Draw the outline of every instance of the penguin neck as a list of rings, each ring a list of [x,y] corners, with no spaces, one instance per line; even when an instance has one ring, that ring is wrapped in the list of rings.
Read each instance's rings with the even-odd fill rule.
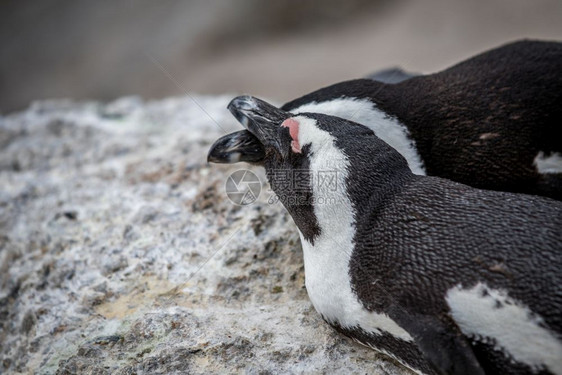
[[[330,139],[321,150],[313,150],[309,159],[311,198],[312,204],[305,209],[313,220],[307,221],[306,225],[302,226],[302,220],[294,220],[302,233],[309,234],[310,222],[314,222],[316,230],[313,236],[305,236],[309,243],[316,245],[316,238],[322,238],[332,243],[348,247],[349,239],[355,236],[356,222],[366,215],[370,216],[375,215],[387,199],[402,189],[414,176],[409,169],[405,158],[383,141],[371,134],[356,142],[350,142],[349,138],[326,136]],[[292,207],[286,206],[293,217],[302,215],[295,215],[302,206]]]
[[[318,230],[314,238],[307,238],[306,229],[295,220],[299,229],[303,251],[305,274],[305,281],[308,294],[314,307],[329,323],[348,327],[361,326],[357,313],[359,305],[352,291],[349,276],[349,267],[355,234],[355,211],[346,187],[351,166],[348,158],[335,144],[335,139],[327,135],[328,141],[321,150],[313,150],[309,159],[310,167],[310,184],[312,192],[313,204],[309,207],[310,213],[317,225]],[[287,207],[293,216],[294,207]]]
[[[361,222],[367,217],[377,216],[382,206],[395,195],[404,189],[416,176],[409,168],[406,160],[401,154],[376,137],[373,137],[367,141],[357,144],[348,144],[350,166],[348,173],[346,188],[346,194],[349,198],[354,209],[356,221]]]
[[[359,148],[366,148],[368,152],[358,159],[349,157],[356,152],[344,153],[336,138],[321,150],[314,150],[310,158],[311,184],[314,204],[310,207],[319,231],[311,241],[302,231],[308,229],[298,224],[303,250],[307,290],[314,307],[329,323],[346,328],[360,327],[368,332],[378,332],[385,331],[405,341],[413,340],[405,331],[384,314],[377,314],[366,311],[353,291],[349,274],[349,270],[356,239],[358,224],[364,209],[361,205],[372,207],[373,202],[380,202],[392,188],[389,184],[401,175],[413,176],[408,169],[405,159],[373,135],[372,138],[355,146]],[[383,147],[383,153],[369,156],[370,146],[366,145],[367,141],[375,147]],[[381,165],[371,161],[379,157]],[[294,207],[287,207],[293,216]],[[370,175],[364,178],[360,175],[364,172]],[[373,168],[365,169],[370,161]],[[386,163],[384,171],[377,171]],[[393,171],[397,163],[399,168]],[[377,183],[377,178],[383,179]]]
[[[415,142],[411,137],[409,129],[394,116],[386,112],[374,103],[368,99],[362,98],[349,98],[344,97],[322,102],[305,104],[295,110],[296,113],[309,112],[326,114],[338,117],[361,124],[371,129],[377,136],[396,150],[406,158],[409,167],[413,173],[420,175],[426,175],[424,166]]]

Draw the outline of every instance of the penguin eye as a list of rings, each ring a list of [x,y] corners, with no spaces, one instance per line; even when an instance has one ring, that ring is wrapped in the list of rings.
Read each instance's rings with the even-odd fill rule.
[[[299,122],[293,118],[289,118],[284,121],[281,125],[283,127],[289,128],[289,132],[291,139],[291,150],[295,153],[302,153],[301,146],[300,146],[298,137],[299,131]]]

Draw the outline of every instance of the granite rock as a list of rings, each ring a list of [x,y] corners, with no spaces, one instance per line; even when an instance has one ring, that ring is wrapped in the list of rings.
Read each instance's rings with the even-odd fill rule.
[[[281,205],[268,202],[271,195],[262,170],[243,165],[207,165],[206,152],[215,138],[239,128],[225,108],[231,96],[174,98],[148,103],[132,96],[107,104],[91,102],[45,101],[32,104],[26,111],[0,117],[0,373],[89,374],[250,373],[352,373],[406,374],[401,367],[333,331],[314,310],[305,291],[301,247],[293,222]],[[255,203],[244,206],[233,205],[225,193],[225,181],[232,172],[244,168],[253,171],[262,180],[262,193]]]

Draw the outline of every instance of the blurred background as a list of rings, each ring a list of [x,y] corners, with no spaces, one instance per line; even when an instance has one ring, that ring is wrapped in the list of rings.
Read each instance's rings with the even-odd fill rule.
[[[248,93],[282,102],[331,83],[364,76],[377,70],[397,66],[413,72],[428,73],[438,71],[474,54],[506,42],[521,38],[562,39],[562,0],[480,0],[462,1],[440,0],[306,0],[300,1],[278,0],[185,0],[124,0],[120,1],[48,0],[35,1],[1,0],[0,5],[0,112],[5,113],[25,108],[33,100],[52,98],[92,99],[107,101],[126,95],[139,95],[147,99],[181,95],[186,92],[199,94]]]

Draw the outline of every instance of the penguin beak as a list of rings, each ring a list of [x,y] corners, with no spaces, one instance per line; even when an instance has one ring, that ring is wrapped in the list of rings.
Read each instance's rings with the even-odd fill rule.
[[[279,143],[278,136],[281,123],[291,115],[287,112],[283,111],[268,103],[259,99],[249,96],[240,96],[233,99],[229,104],[227,108],[247,130],[240,131],[223,136],[212,145],[207,157],[207,162],[220,163],[234,163],[242,161],[252,163],[262,163],[266,155],[266,147],[271,146],[279,149]]]
[[[220,138],[212,145],[207,157],[208,162],[229,164],[239,162],[259,163],[265,158],[265,151],[263,146],[261,143],[253,134],[246,130],[242,130],[224,136]]]
[[[233,99],[229,104],[227,108],[246,129],[250,132],[266,147],[271,146],[279,148],[279,142],[278,137],[280,124],[291,115],[264,101],[251,96],[240,96]]]

